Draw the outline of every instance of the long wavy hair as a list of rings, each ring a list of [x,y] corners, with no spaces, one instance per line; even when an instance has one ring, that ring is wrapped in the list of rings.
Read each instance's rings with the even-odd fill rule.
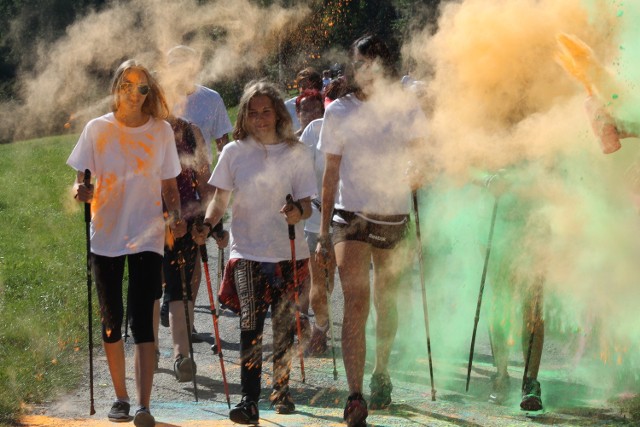
[[[142,112],[159,119],[166,119],[169,115],[169,109],[163,91],[158,82],[145,66],[135,59],[129,59],[121,64],[116,70],[111,83],[111,90],[112,98],[111,109],[113,112],[117,111],[119,106],[118,91],[119,86],[123,83],[124,75],[129,70],[135,69],[144,73],[147,79],[148,83],[150,89],[142,106]]]
[[[249,103],[255,96],[267,96],[272,102],[276,115],[276,134],[279,140],[291,145],[299,143],[293,132],[292,125],[292,120],[286,108],[283,100],[275,84],[263,80],[249,82],[246,86],[238,107],[238,113],[233,133],[233,138],[237,140],[244,139],[249,135],[246,125],[248,114]]]

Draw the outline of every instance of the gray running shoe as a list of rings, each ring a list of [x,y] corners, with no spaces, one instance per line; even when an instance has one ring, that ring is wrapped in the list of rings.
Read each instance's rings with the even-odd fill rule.
[[[500,376],[497,374],[492,377],[492,389],[488,399],[490,403],[498,404],[502,404],[507,400],[509,395],[510,379],[509,375],[504,375]]]
[[[108,414],[108,419],[112,422],[130,422],[132,418],[129,414],[130,412],[130,405],[129,403],[118,400],[113,403],[113,404]]]
[[[195,362],[188,357],[179,354],[176,358],[174,362],[174,373],[178,382],[188,382],[192,380],[193,375],[195,375],[197,370]]]

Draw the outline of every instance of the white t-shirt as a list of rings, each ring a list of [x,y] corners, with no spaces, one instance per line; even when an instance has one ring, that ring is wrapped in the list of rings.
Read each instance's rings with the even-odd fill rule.
[[[409,141],[423,136],[425,119],[423,112],[418,108],[408,106],[402,109],[388,107],[381,102],[361,101],[353,94],[349,94],[331,103],[326,109],[320,136],[319,149],[323,152],[342,156],[339,173],[338,199],[334,207],[350,211],[386,215],[409,214],[410,189],[405,176],[410,158]]]
[[[318,150],[318,143],[323,121],[323,117],[310,122],[304,130],[300,137],[300,141],[304,143],[309,149],[313,158],[317,185],[320,191],[322,187],[322,181],[325,161],[323,153]],[[312,214],[305,222],[304,231],[315,233],[319,233],[321,218],[320,212],[316,206],[312,203]]]
[[[301,125],[298,118],[296,110],[296,102],[297,96],[295,96],[285,101],[285,106],[287,109],[292,120],[292,128],[294,132],[298,131],[300,129]]]
[[[228,116],[227,111],[221,96],[215,91],[200,85],[196,85],[196,90],[191,94],[180,104],[174,106],[175,115],[183,118],[198,126],[204,137],[207,147],[207,151],[209,158],[209,163],[213,162],[212,149],[212,139],[217,139],[232,131],[233,127]]]
[[[173,131],[167,122],[152,118],[142,126],[134,128],[125,127],[116,120],[112,112],[91,121],[87,124],[67,161],[68,165],[79,171],[90,170],[96,182],[92,203],[91,250],[95,254],[112,257],[147,251],[163,254],[165,226],[162,207],[161,180],[177,177],[181,168],[175,144]]]
[[[316,196],[317,192],[315,177],[310,153],[303,144],[290,145],[283,143],[272,145],[263,145],[250,138],[234,141],[225,146],[208,183],[223,190],[233,191],[232,205],[231,240],[231,249],[230,258],[239,258],[262,262],[276,262],[292,259],[286,219],[279,211],[285,203],[287,194],[291,194],[294,200]],[[309,258],[309,251],[305,241],[302,221],[295,225],[296,235],[295,246],[297,259]]]

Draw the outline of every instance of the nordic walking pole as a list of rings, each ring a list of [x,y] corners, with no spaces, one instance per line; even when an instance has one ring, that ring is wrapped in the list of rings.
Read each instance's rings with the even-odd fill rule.
[[[88,314],[88,337],[89,359],[89,376],[90,398],[90,415],[95,415],[94,398],[93,373],[93,355],[92,322],[92,287],[91,264],[91,259],[90,255],[91,251],[90,234],[91,212],[91,203],[85,203],[84,210],[86,237],[86,264],[87,284]],[[91,173],[89,169],[85,169],[84,176],[84,186],[88,188],[91,184]]]
[[[298,353],[299,353],[302,381],[304,383],[306,379],[305,373],[303,352],[302,345],[301,323],[299,307],[299,298],[298,283],[297,268],[295,250],[295,225],[288,225],[288,231],[290,243],[294,283],[294,296],[296,308],[295,312],[298,341]],[[286,197],[286,203],[293,203],[294,201],[290,193]]]
[[[198,402],[198,394],[196,376],[195,364],[191,334],[191,326],[192,324],[190,320],[187,293],[187,286],[185,270],[185,266],[186,262],[182,253],[182,249],[177,251],[178,258],[177,261],[179,266],[182,288],[182,297],[185,314],[185,318],[187,329],[186,328],[190,355],[192,366],[192,380],[194,388],[194,393],[195,401]],[[174,245],[178,245],[177,239]]]
[[[333,375],[335,381],[338,376],[336,364],[335,343],[334,327],[332,319],[331,302],[330,281],[328,268],[324,268],[325,280],[327,299],[327,309],[328,319],[331,337],[331,342],[333,365]]]
[[[225,268],[224,249],[219,247],[218,250],[218,267],[216,275],[217,284],[216,295],[218,295],[220,290],[222,286],[223,277],[223,273]],[[216,313],[220,314],[220,303],[218,298],[214,298],[214,305]],[[219,353],[217,348],[218,342],[211,346],[211,350],[215,353]],[[222,231],[223,220],[221,219],[218,224],[220,224],[221,230]],[[221,345],[221,342],[218,344]]]
[[[482,274],[475,316],[471,342],[467,374],[466,383],[466,390],[468,393],[474,352],[475,341],[480,314],[483,294],[487,272],[491,249],[498,204],[498,198],[496,197],[494,201],[490,228]]]
[[[427,345],[428,354],[429,370],[431,386],[431,400],[436,401],[436,391],[434,385],[434,379],[432,361],[432,355],[430,339],[430,334],[426,290],[422,244],[419,217],[419,208],[417,190],[412,191],[412,197],[415,220],[416,232],[418,247],[418,252],[420,268],[421,284],[422,298]]]
[[[528,346],[523,375],[522,386],[522,390],[524,390],[525,384],[527,377],[530,364],[530,361],[532,353],[532,349],[535,333],[536,327],[537,329],[538,318],[537,314],[539,305],[540,295],[539,293],[535,298],[535,303],[533,312],[535,317],[533,321],[531,333],[529,339],[529,344]]]
[[[225,393],[229,409],[230,409],[230,395],[226,375],[222,351],[222,347],[218,324],[219,318],[218,308],[215,306],[208,263],[208,255],[206,245],[202,245],[199,249],[200,249],[201,258],[204,269],[212,317],[213,321],[214,333],[216,344],[216,351],[213,351],[218,354]]]

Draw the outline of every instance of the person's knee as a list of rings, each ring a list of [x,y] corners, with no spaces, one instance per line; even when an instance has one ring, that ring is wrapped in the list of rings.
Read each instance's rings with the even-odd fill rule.
[[[121,326],[116,328],[108,328],[103,325],[102,332],[102,336],[103,342],[110,344],[116,343],[122,339]]]

